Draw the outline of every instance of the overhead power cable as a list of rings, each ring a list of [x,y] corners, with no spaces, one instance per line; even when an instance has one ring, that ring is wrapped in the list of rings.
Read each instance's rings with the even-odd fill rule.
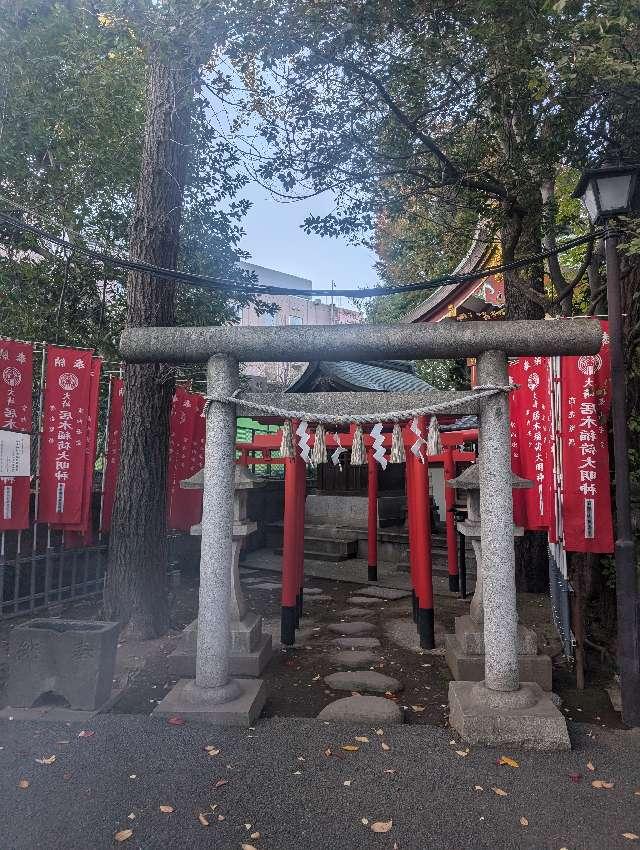
[[[26,224],[0,212],[0,221],[32,234],[72,252],[112,267],[149,274],[155,277],[179,282],[227,294],[260,295],[330,296],[335,294],[335,290],[329,289],[306,290],[293,287],[281,287],[227,278],[216,278],[165,268],[99,251],[73,243],[34,225]],[[476,281],[493,275],[528,267],[552,256],[566,252],[602,236],[604,232],[596,231],[587,235],[568,240],[551,250],[528,256],[512,262],[488,267],[464,274],[444,274],[422,282],[395,286],[366,287],[338,291],[341,296],[351,298],[373,298],[439,288],[444,285],[457,284]]]

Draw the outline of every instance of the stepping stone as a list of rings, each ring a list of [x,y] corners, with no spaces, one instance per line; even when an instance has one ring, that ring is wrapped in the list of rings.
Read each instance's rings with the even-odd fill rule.
[[[372,612],[364,608],[357,607],[353,607],[345,610],[341,612],[341,615],[345,617],[363,617],[371,615]]]
[[[358,589],[357,593],[361,596],[370,597],[387,600],[396,600],[411,596],[411,591],[407,590],[402,590],[394,588],[388,588],[376,586],[369,586]]]
[[[304,594],[315,595],[322,594],[324,593],[323,589],[315,587],[304,587]]]
[[[344,722],[385,723],[402,723],[402,713],[400,708],[392,701],[385,698],[365,695],[343,698],[331,703],[321,710],[317,717],[321,720]]]
[[[376,671],[366,670],[332,673],[324,678],[325,683],[331,688],[335,690],[358,691],[377,693],[394,693],[402,689],[401,681]]]
[[[341,649],[370,649],[378,647],[381,645],[379,639],[372,637],[357,637],[351,636],[349,637],[338,637],[333,640],[334,644]]]
[[[337,666],[349,669],[367,668],[379,663],[381,659],[370,651],[362,650],[343,650],[332,655],[330,659],[331,663]]]
[[[308,597],[305,591],[304,598],[304,603],[320,602],[324,602],[333,601],[333,597],[329,595],[325,594],[313,594]]]
[[[357,605],[373,605],[380,601],[375,598],[370,597],[366,596],[352,596],[348,601]]]
[[[337,634],[350,636],[363,635],[371,632],[376,629],[372,623],[355,621],[357,622],[332,623],[327,625],[328,630]]]

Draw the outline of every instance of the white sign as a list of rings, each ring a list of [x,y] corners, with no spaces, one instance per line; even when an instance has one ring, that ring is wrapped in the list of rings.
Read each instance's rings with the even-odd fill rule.
[[[0,478],[26,477],[30,476],[30,435],[6,430],[0,430]]]

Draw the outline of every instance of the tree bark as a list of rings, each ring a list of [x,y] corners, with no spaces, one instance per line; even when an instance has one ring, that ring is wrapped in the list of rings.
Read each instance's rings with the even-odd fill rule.
[[[124,369],[125,391],[120,466],[113,514],[108,567],[104,597],[106,617],[128,624],[131,632],[143,640],[161,635],[168,628],[168,608],[166,586],[167,559],[166,488],[170,404],[174,388],[173,372],[162,364],[126,364]],[[184,68],[173,68],[156,61],[150,64],[148,73],[146,118],[138,189],[130,229],[130,256],[134,259],[168,268],[176,268],[188,149],[189,127],[193,88],[191,72]],[[127,326],[172,326],[175,320],[175,283],[132,271],[128,278]]]
[[[540,253],[542,244],[542,203],[539,190],[534,190],[518,200],[517,204],[506,210],[505,222],[501,232],[501,242],[504,261],[508,263],[522,257]],[[537,593],[546,592],[549,586],[548,569],[547,536],[545,532],[525,531],[523,536],[515,539],[516,584],[518,591]],[[526,295],[525,289],[530,289],[544,295],[544,268],[541,262],[519,270],[510,271],[504,274],[506,318],[510,320],[544,319],[544,308]]]

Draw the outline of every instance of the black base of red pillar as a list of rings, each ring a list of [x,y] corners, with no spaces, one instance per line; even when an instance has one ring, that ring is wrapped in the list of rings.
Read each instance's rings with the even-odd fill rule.
[[[421,649],[435,649],[434,619],[434,613],[433,609],[418,608],[417,615],[417,626]]]
[[[418,613],[418,601],[417,596],[415,590],[412,590],[412,616],[414,623],[417,623]]]
[[[449,575],[449,591],[457,593],[460,589],[459,584],[459,575]]]
[[[304,600],[303,589],[301,587],[297,598],[298,610],[298,620],[303,616],[303,602]]]
[[[295,635],[298,618],[298,605],[291,606],[281,606],[281,644],[288,646],[292,646],[295,642]]]
[[[377,565],[368,565],[368,581],[378,581]]]

